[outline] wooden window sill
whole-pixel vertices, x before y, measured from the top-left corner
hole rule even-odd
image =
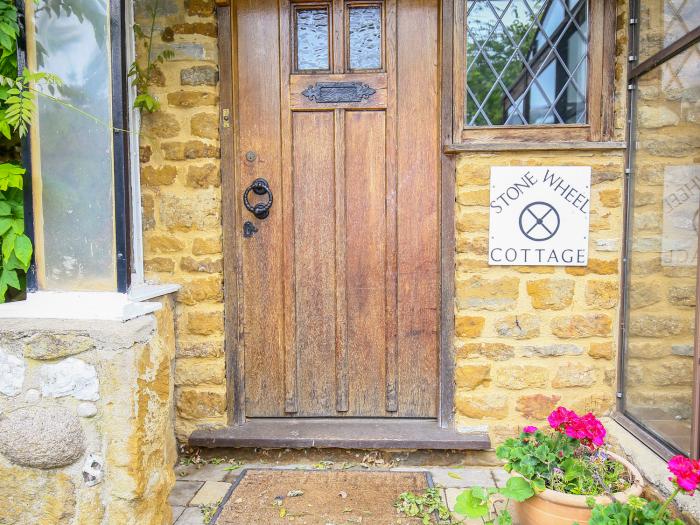
[[[554,141],[544,142],[524,141],[522,142],[470,142],[450,144],[445,145],[443,149],[445,154],[458,154],[466,152],[489,152],[512,151],[541,151],[564,150],[574,151],[579,150],[625,150],[627,146],[625,142],[616,142],[606,141],[602,142],[588,141]]]

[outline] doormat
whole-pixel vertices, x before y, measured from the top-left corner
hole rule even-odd
[[[433,485],[429,472],[354,471],[342,470],[327,470],[323,471],[299,470],[246,469],[229,491],[211,522],[218,525],[416,525],[421,521],[398,514],[393,504],[402,492],[420,493]]]

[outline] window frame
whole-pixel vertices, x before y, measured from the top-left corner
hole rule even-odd
[[[620,320],[619,327],[617,373],[617,401],[613,419],[626,429],[634,434],[647,446],[665,460],[683,452],[660,436],[625,409],[625,374],[626,354],[629,338],[626,325],[630,299],[630,255],[632,248],[631,234],[634,216],[631,212],[634,193],[634,186],[632,179],[635,167],[635,118],[637,90],[638,79],[696,44],[700,43],[700,27],[696,28],[643,61],[639,63],[640,15],[640,0],[630,0],[630,11],[628,19],[628,56],[629,66],[626,77],[628,89],[627,102],[627,147],[625,177],[625,191],[621,285]],[[696,301],[693,369],[691,440],[690,456],[695,459],[700,459],[700,303],[700,264],[696,264]],[[700,254],[700,232],[698,232],[698,249]]]
[[[614,0],[589,0],[589,17],[587,105],[587,124],[542,124],[520,125],[465,126],[466,100],[466,88],[467,0],[456,0],[454,4],[453,109],[453,136],[456,144],[482,143],[545,142],[610,142],[613,138],[615,36],[616,4]]]
[[[138,251],[132,243],[132,224],[140,224],[141,207],[131,207],[131,190],[134,175],[138,184],[139,173],[133,174],[131,169],[130,112],[130,88],[127,76],[128,66],[127,62],[128,54],[127,14],[124,1],[114,0],[109,2],[111,65],[111,87],[110,98],[113,133],[113,170],[116,289],[114,291],[120,293],[128,293],[132,283],[132,256]],[[32,186],[33,174],[31,159],[32,143],[30,132],[22,140],[22,164],[26,171],[23,177],[25,208],[25,232],[34,245],[36,236]],[[20,36],[17,42],[17,54],[18,70],[20,74],[28,65],[26,24],[24,18],[26,13],[25,0],[18,0],[17,5],[20,18]],[[29,269],[26,275],[26,287],[27,293],[39,292],[37,262],[33,251]],[[133,220],[132,214],[138,214],[138,220]],[[136,275],[143,275],[143,271],[136,270]]]

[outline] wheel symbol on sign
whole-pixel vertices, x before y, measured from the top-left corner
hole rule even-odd
[[[526,206],[521,213],[519,219],[519,226],[522,233],[530,240],[540,242],[551,239],[557,232],[560,226],[560,217],[558,212],[553,206],[548,203],[540,201],[536,201]]]

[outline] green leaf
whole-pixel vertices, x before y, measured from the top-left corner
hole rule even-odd
[[[520,502],[527,500],[534,495],[534,491],[530,483],[528,480],[518,476],[514,476],[509,479],[504,487],[499,490],[500,493],[507,498]]]
[[[0,217],[0,238],[12,227],[13,223],[14,222],[12,218],[6,217]]]
[[[15,238],[16,240],[17,235],[12,231],[3,236],[2,243],[2,255],[3,261],[8,261],[10,257],[14,250]]]
[[[450,471],[449,473],[448,471],[448,476],[454,479],[456,479],[461,480],[462,478],[461,476],[455,473]]]
[[[6,293],[8,286],[19,290],[21,286],[20,283],[19,278],[16,271],[11,269],[3,268],[0,272],[0,302],[4,302]]]
[[[21,263],[25,266],[25,271],[29,265],[31,260],[32,250],[32,244],[30,240],[26,235],[23,234],[16,237],[14,245],[14,250],[15,254]]]
[[[471,518],[479,518],[489,515],[488,502],[475,495],[475,491],[478,487],[477,487],[463,491],[457,498],[454,511],[459,514]]]

